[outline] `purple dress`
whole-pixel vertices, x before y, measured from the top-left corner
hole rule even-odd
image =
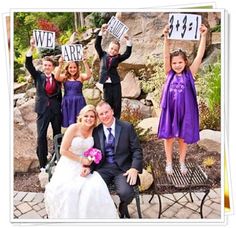
[[[80,81],[67,81],[65,82],[64,83],[64,96],[62,102],[62,125],[63,127],[67,127],[73,123],[77,122],[76,121],[77,116],[82,108],[86,105],[86,102],[84,97],[82,93],[82,89],[83,85]]]
[[[177,76],[173,70],[168,73],[165,85],[163,91],[161,100],[161,104],[162,110],[158,130],[158,138],[162,138],[166,139],[171,138],[183,138],[185,143],[189,144],[197,142],[199,139],[199,115],[197,101],[196,96],[196,92],[193,77],[190,70],[185,70],[181,76]]]

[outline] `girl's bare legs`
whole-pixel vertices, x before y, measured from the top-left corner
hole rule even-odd
[[[173,174],[172,161],[173,146],[174,138],[169,138],[171,139],[166,139],[165,138],[164,143],[166,158],[166,166],[165,170],[168,175],[169,175]]]
[[[179,150],[180,152],[179,156],[180,170],[182,174],[186,174],[187,172],[188,171],[186,166],[185,165],[185,161],[187,150],[187,145],[184,141],[183,139],[179,138]]]

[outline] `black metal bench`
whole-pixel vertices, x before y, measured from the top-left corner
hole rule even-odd
[[[51,158],[46,167],[46,172],[48,173],[49,177],[49,182],[51,178],[53,173],[53,170],[60,158],[60,148],[62,139],[64,135],[65,134],[59,134],[54,136],[53,142],[54,150]],[[134,185],[133,188],[135,194],[134,196],[136,203],[137,211],[139,219],[140,218],[142,218],[141,212],[140,201],[139,191],[139,187],[138,185]],[[114,184],[110,184],[108,187],[110,193],[115,194],[116,194],[115,188]],[[126,216],[129,217],[129,214]]]
[[[207,176],[201,168],[200,166],[193,162],[187,162],[186,165],[188,171],[186,175],[181,174],[178,164],[172,166],[174,171],[172,175],[167,175],[165,171],[165,161],[161,160],[161,158],[153,155],[152,166],[152,172],[154,180],[154,189],[151,197],[149,201],[150,204],[155,194],[157,195],[159,204],[159,211],[158,218],[160,218],[162,213],[163,213],[175,204],[179,204],[193,211],[200,213],[201,218],[203,218],[203,207],[205,199],[209,192],[212,185]],[[181,204],[180,200],[188,194],[190,195],[191,202],[193,202],[192,192],[201,192],[205,193],[201,201],[200,209],[194,209],[186,205]],[[162,202],[161,197],[164,197],[173,202],[169,206],[162,210]],[[183,193],[181,197],[177,198],[170,198],[165,194],[174,194],[179,192]]]

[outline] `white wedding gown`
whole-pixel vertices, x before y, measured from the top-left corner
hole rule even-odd
[[[100,219],[109,218],[119,218],[117,212],[116,208],[105,183],[101,176],[95,171],[86,177],[81,177],[80,175],[82,166],[81,163],[72,160],[62,155],[54,171],[54,173],[50,181],[45,188],[45,207],[48,214],[48,218],[59,219],[59,218],[66,219],[77,219],[81,218],[85,219],[92,218],[102,218]],[[85,151],[93,146],[94,142],[92,137],[84,138],[77,136],[72,141],[71,149],[73,153],[81,156]]]

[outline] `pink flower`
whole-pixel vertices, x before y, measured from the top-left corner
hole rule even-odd
[[[84,152],[84,156],[88,158],[88,159],[93,161],[97,164],[100,162],[102,158],[102,154],[100,150],[95,148],[89,148],[88,150]]]

